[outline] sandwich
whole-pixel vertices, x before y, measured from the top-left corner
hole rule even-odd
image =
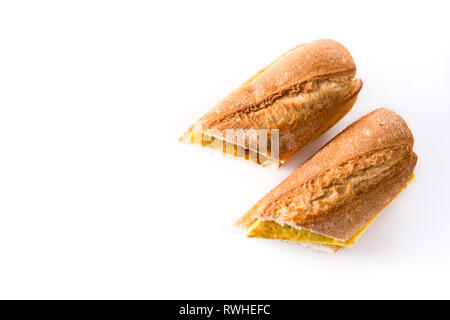
[[[336,40],[323,39],[300,45],[288,51],[260,71],[226,97],[189,128],[180,140],[225,153],[234,157],[247,160],[262,166],[279,167],[288,159],[339,121],[352,107],[362,86],[362,81],[355,78],[356,66],[348,50]]]
[[[380,108],[366,115],[349,126],[324,146],[280,184],[265,196],[238,221],[237,225],[246,229],[247,237],[284,240],[292,242],[321,251],[334,252],[342,248],[352,246],[368,227],[378,216],[414,178],[414,169],[418,158],[413,150],[414,138],[405,121],[391,110]]]

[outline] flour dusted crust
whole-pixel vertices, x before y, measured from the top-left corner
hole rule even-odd
[[[414,139],[405,121],[391,110],[381,108],[370,113],[348,127],[315,154],[278,186],[263,198],[238,221],[238,225],[247,228],[257,219],[266,219],[306,229],[342,241],[348,240],[370,221],[398,195],[412,175],[418,158],[413,151]]]
[[[285,53],[234,91],[207,113],[188,130],[181,139],[187,141],[190,134],[196,131],[209,136],[253,150],[270,160],[274,158],[270,149],[265,152],[248,144],[249,137],[245,131],[251,129],[257,130],[264,129],[268,132],[268,143],[270,147],[270,136],[273,129],[279,130],[279,151],[276,166],[280,165],[301,149],[327,130],[343,117],[352,107],[362,86],[362,81],[354,78],[356,71],[356,67],[350,54],[344,46],[334,40],[324,39],[301,45]],[[225,132],[230,129],[244,131],[231,138],[225,138]],[[217,132],[223,133],[220,137]]]
[[[326,253],[333,254],[331,253],[336,253],[341,247],[333,245],[316,244],[312,243],[303,242],[285,241],[286,242],[294,245],[298,245],[305,248],[311,249],[318,252]]]

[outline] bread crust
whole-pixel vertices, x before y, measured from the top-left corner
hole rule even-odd
[[[317,152],[278,186],[264,197],[237,222],[238,226],[247,228],[257,219],[267,219],[301,228],[307,229],[342,241],[347,241],[394,199],[412,175],[418,158],[412,150],[414,141],[412,134],[405,121],[391,110],[380,108],[363,117],[348,127]],[[331,172],[335,177],[344,172],[344,164],[351,163],[355,166],[361,163],[363,158],[375,153],[379,155],[387,154],[401,157],[391,173],[380,181],[367,192],[357,196],[353,194],[351,199],[343,204],[338,203],[330,208],[304,213],[296,211],[280,213],[278,209],[291,197],[299,194],[304,191],[305,185],[325,176],[329,180],[333,178],[325,175]]]
[[[343,248],[338,246],[333,245],[317,244],[303,242],[284,241],[291,244],[298,245],[302,247],[314,250],[318,252],[331,254],[336,253],[339,249]]]
[[[242,85],[225,98],[211,110],[202,118],[204,130],[210,128],[232,114],[248,110],[252,107],[273,98],[281,95],[286,91],[309,81],[329,77],[333,75],[340,75],[344,74],[354,76],[356,72],[356,67],[352,57],[349,52],[343,45],[336,41],[328,39],[323,39],[301,45],[288,51],[253,78]]]
[[[232,141],[226,139],[223,134],[219,136],[215,133],[230,130],[266,129],[270,138],[270,130],[279,129],[279,150],[276,161],[278,166],[327,130],[343,117],[352,107],[362,86],[361,80],[354,80],[356,67],[350,54],[344,46],[336,41],[328,39],[323,39],[300,45],[285,53],[238,88],[220,102],[190,128],[181,140],[185,140],[191,132],[201,132],[212,137],[219,139],[254,150],[247,144],[245,133],[236,135]],[[301,112],[296,111],[302,107],[298,101],[292,101],[280,102],[280,99],[295,92],[308,93],[322,81],[329,81],[343,84],[343,88],[337,91],[343,94],[331,101],[328,92],[322,92],[319,103],[329,103],[306,120]],[[310,104],[309,108],[313,108],[317,103],[313,102],[303,101],[303,107]],[[270,159],[274,158],[269,150],[261,154]],[[272,110],[276,103],[277,111]],[[258,117],[254,116],[258,111]]]
[[[333,104],[326,108],[320,113],[311,119],[304,121],[296,120],[296,124],[290,126],[282,135],[280,132],[279,153],[279,159],[282,164],[297,152],[320,136],[333,126],[351,110],[357,99],[358,94],[362,87],[362,81],[358,79],[354,88],[350,94],[337,103]]]

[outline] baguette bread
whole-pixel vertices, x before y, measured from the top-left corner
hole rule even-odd
[[[324,39],[297,46],[282,55],[243,84],[220,102],[193,125],[180,139],[184,141],[215,149],[239,158],[252,161],[262,166],[273,166],[278,167],[293,155],[327,130],[342,118],[352,107],[362,86],[362,80],[355,79],[356,67],[348,50],[341,44],[333,40]]]
[[[237,225],[247,229],[247,236],[312,243],[321,246],[323,250],[334,251],[347,246],[351,246],[383,209],[399,194],[412,178],[417,159],[413,149],[413,136],[406,123],[400,116],[387,109],[381,108],[372,112],[353,123],[323,147],[279,185],[264,197],[238,221]]]

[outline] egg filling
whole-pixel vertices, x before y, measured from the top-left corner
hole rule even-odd
[[[194,144],[200,145],[216,151],[220,151],[228,155],[252,161],[260,165],[266,164],[270,159],[260,153],[232,143],[199,133],[191,133],[187,141]]]

